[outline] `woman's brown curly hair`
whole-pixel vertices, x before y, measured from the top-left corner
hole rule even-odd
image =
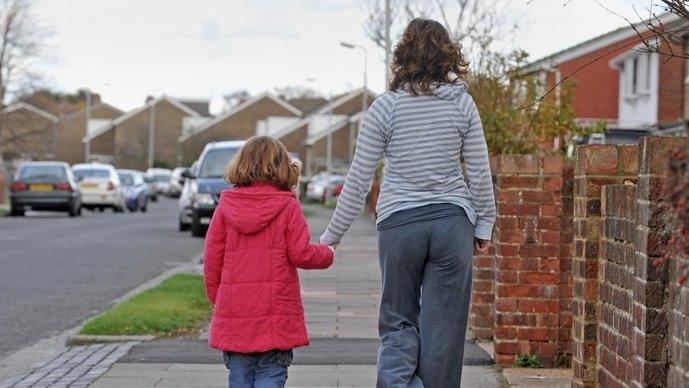
[[[389,90],[393,91],[405,87],[412,95],[425,94],[432,94],[433,87],[441,83],[454,84],[464,80],[468,72],[467,68],[468,63],[461,52],[461,45],[452,41],[448,32],[442,24],[434,20],[429,19],[415,18],[409,23],[394,50],[391,68],[392,72],[392,78],[389,84]]]

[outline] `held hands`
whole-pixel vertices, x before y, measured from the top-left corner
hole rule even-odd
[[[484,255],[488,253],[488,250],[490,245],[490,241],[477,238],[474,238],[474,255]]]

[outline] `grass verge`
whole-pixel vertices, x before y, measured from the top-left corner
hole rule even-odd
[[[205,297],[203,277],[199,275],[179,274],[171,277],[155,287],[140,294],[136,295],[113,308],[95,317],[87,322],[79,334],[89,335],[151,335],[168,336],[185,334],[201,328],[207,321],[210,314],[211,308]]]

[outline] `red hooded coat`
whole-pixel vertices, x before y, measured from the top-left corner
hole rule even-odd
[[[297,268],[310,269],[325,269],[333,263],[333,252],[326,246],[310,244],[310,232],[299,203],[292,192],[283,190],[269,184],[256,183],[251,186],[223,192],[209,228],[205,243],[204,274],[207,298],[214,305],[209,342],[211,347],[226,351],[245,353],[261,352],[278,349],[285,350],[309,344],[301,298]]]

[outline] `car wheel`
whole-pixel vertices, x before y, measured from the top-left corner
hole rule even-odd
[[[142,212],[146,212],[147,211],[148,201],[146,197],[144,197],[142,207],[141,205],[141,210]]]
[[[151,199],[153,202],[157,202],[158,198],[157,199],[157,195],[153,196],[152,195]]]
[[[74,203],[72,205],[71,203],[68,209],[68,213],[69,217],[75,217],[80,215],[80,207],[78,204]]]
[[[204,237],[206,232],[205,228],[201,223],[200,219],[197,214],[193,214],[192,217],[191,228],[191,232],[192,236],[197,237]]]
[[[124,211],[124,206],[122,205],[118,205],[113,207],[113,212],[116,213],[123,213]]]
[[[98,206],[98,211],[102,213],[103,211],[104,213],[105,208],[101,206],[99,208]]]
[[[10,211],[10,216],[16,217],[20,217],[25,216],[25,210],[22,208],[18,208],[12,207]]]
[[[183,222],[182,218],[180,217],[178,217],[178,230],[182,232],[187,231],[190,229],[191,225],[188,223]]]

